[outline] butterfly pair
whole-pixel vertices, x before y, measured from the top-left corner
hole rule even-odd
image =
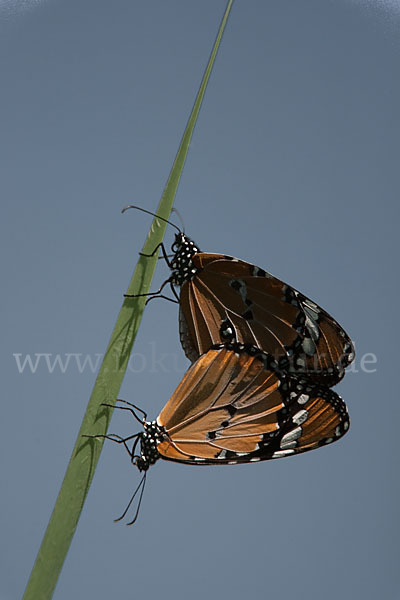
[[[351,340],[337,322],[326,312],[302,294],[260,268],[230,256],[201,252],[190,238],[178,229],[172,248],[171,261],[162,243],[154,249],[153,256],[160,246],[171,273],[158,292],[150,293],[150,297],[163,296],[161,292],[168,283],[179,304],[180,337],[183,348],[192,365],[156,420],[150,422],[137,416],[134,405],[122,407],[143,423],[144,431],[124,439],[114,435],[105,437],[124,444],[134,464],[145,473],[158,458],[190,464],[232,464],[254,462],[288,456],[307,451],[339,439],[349,429],[349,419],[344,401],[330,388],[343,378],[345,369],[355,357]],[[144,488],[145,474],[136,491]],[[140,441],[140,455],[134,454]],[[126,443],[135,440],[131,449]]]

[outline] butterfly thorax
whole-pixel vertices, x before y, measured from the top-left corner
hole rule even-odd
[[[172,284],[180,286],[186,281],[189,281],[193,279],[198,271],[198,269],[194,266],[192,258],[199,250],[195,243],[183,233],[175,235],[175,242],[173,243],[171,248],[174,255],[170,263],[170,265],[172,272],[170,280]]]
[[[136,461],[136,465],[140,471],[147,471],[149,467],[155,463],[160,457],[157,447],[159,443],[165,439],[165,429],[155,421],[150,422],[144,422],[144,431],[140,436],[140,445],[141,443],[140,456]]]

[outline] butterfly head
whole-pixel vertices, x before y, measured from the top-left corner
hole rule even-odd
[[[140,456],[136,458],[135,464],[140,471],[147,471],[151,465],[152,465],[157,461],[160,456],[158,452],[157,446],[165,437],[165,433],[164,428],[159,425],[156,421],[149,422],[145,421],[144,424],[144,430],[140,435]]]
[[[193,256],[200,251],[193,240],[188,237],[182,232],[175,234],[175,240],[171,247],[173,254],[171,261],[171,269],[172,271],[171,282],[176,285],[181,286],[186,281],[193,279],[197,272],[197,270],[193,263]]]

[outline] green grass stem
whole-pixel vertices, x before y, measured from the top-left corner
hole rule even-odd
[[[146,298],[125,299],[121,309],[94,386],[59,494],[22,600],[49,600],[52,596],[61,570],[75,531],[94,473],[102,447],[102,440],[90,440],[83,438],[83,434],[92,435],[106,433],[111,416],[112,410],[101,406],[104,402],[114,404],[124,377],[135,338],[141,321]],[[159,205],[156,213],[168,220],[182,172],[193,132],[210,75],[232,5],[233,0],[229,0],[191,113]],[[129,294],[144,294],[149,291],[156,265],[158,253],[151,258],[140,257],[128,289]],[[141,252],[150,253],[163,240],[166,224],[155,217]]]

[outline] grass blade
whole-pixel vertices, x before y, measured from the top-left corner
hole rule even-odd
[[[97,434],[106,433],[111,415],[112,409],[100,406],[105,402],[113,404],[117,396],[125,373],[132,348],[141,320],[145,304],[145,298],[125,299],[121,309],[102,364],[99,371],[59,494],[22,600],[49,600],[52,596],[80,516],[99,457],[102,446],[102,441],[82,438],[82,434]],[[229,0],[191,113],[172,168],[156,213],[168,220],[186,158],[190,142],[208,81],[233,1]],[[157,254],[151,258],[140,257],[128,289],[129,294],[139,293],[144,294],[148,292],[157,262]],[[155,217],[143,248],[143,253],[150,253],[164,237],[166,224]]]

